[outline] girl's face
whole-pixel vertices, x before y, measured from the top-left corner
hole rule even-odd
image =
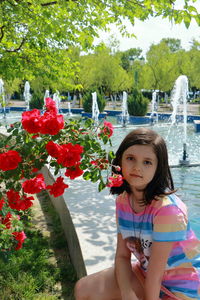
[[[124,151],[121,162],[122,174],[125,179],[129,184],[132,191],[134,191],[134,189],[145,189],[147,185],[153,178],[155,174],[157,167],[158,161],[153,149],[151,145],[133,145]]]

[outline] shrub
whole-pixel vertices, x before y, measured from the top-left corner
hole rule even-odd
[[[92,111],[92,94],[91,92],[87,92],[83,97],[83,107],[85,112],[87,112],[91,113]],[[104,109],[106,104],[106,101],[103,95],[98,92],[97,93],[97,99],[98,107],[100,112],[103,112]]]
[[[29,106],[30,106],[30,109],[42,109],[44,105],[44,95],[38,93],[34,93],[32,96]]]
[[[134,89],[131,95],[129,95],[128,100],[128,111],[130,115],[137,116],[142,116],[146,115],[148,108],[148,104],[149,102],[147,98],[143,97],[142,93],[137,89]]]

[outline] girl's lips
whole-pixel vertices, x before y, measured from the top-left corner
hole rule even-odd
[[[142,176],[135,174],[130,174],[131,177],[142,178]]]

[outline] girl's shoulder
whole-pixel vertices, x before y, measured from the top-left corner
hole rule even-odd
[[[174,211],[181,212],[185,215],[187,215],[187,208],[186,206],[180,198],[174,193],[173,193],[169,195],[164,195],[156,196],[154,200],[152,201],[151,205],[154,209],[159,210],[170,210]]]
[[[127,192],[125,190],[123,193],[119,194],[116,198],[116,203],[123,203],[124,204],[128,202],[128,197],[129,197]]]
[[[129,195],[128,193],[124,191],[123,193],[117,196],[116,201],[116,209],[117,211],[121,211],[129,213],[132,213],[132,209],[131,208],[129,199]]]

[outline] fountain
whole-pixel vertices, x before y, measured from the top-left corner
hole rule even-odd
[[[49,90],[46,90],[45,93],[44,98],[44,102],[45,104],[45,99],[50,97],[50,95]]]
[[[93,118],[95,122],[98,123],[99,114],[100,114],[97,101],[97,93],[95,92],[93,93],[92,94],[92,120]]]
[[[121,113],[122,120],[121,118],[122,126],[125,127],[126,127],[127,124],[129,120],[129,115],[127,105],[127,96],[128,96],[126,92],[124,90],[123,92],[122,107],[122,115]]]
[[[53,95],[53,100],[55,101],[56,105],[56,106],[59,112],[61,98],[60,97],[59,91],[56,91]]]
[[[71,105],[69,101],[68,103],[67,101],[68,111],[67,115],[70,116],[72,115],[71,109]]]
[[[183,106],[183,132],[184,130],[183,137],[183,153],[182,157],[179,161],[180,166],[188,166],[190,162],[189,161],[187,151],[187,107],[188,87],[188,80],[187,76],[183,75],[180,75],[177,79],[171,94],[171,102],[173,109],[173,111],[171,117],[170,116],[172,125],[176,124],[178,108],[181,103]]]
[[[4,83],[2,79],[0,79],[0,103],[2,108],[4,120],[6,117],[6,105],[5,96],[4,87]]]
[[[24,96],[26,106],[26,110],[29,110],[30,108],[29,106],[31,98],[30,89],[30,85],[28,81],[25,82],[23,97]]]
[[[152,95],[151,108],[151,112],[150,116],[152,123],[157,122],[158,122],[158,118],[157,107],[157,101],[156,103],[157,95],[157,90],[156,90],[154,91],[153,91]]]

